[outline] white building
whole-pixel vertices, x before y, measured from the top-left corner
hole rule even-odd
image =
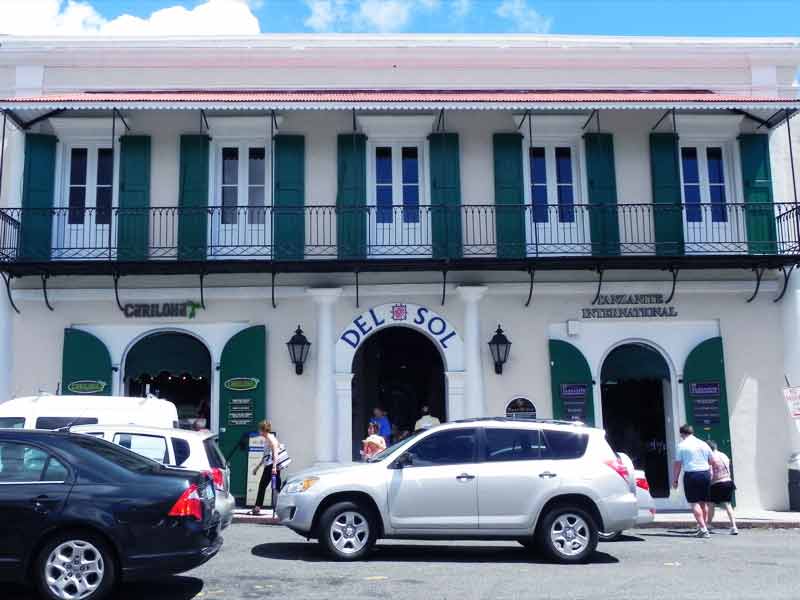
[[[0,107],[5,114],[0,213],[0,270],[10,277],[8,301],[0,301],[0,385],[2,398],[38,392],[141,394],[149,389],[176,401],[185,417],[208,416],[227,453],[264,417],[270,418],[299,466],[354,459],[373,406],[383,405],[400,430],[411,428],[423,403],[442,419],[505,414],[510,406],[548,417],[582,419],[607,428],[612,441],[645,468],[661,508],[684,504],[667,490],[679,424],[687,421],[733,454],[740,507],[787,509],[786,461],[798,439],[781,391],[800,382],[800,290],[782,274],[800,260],[798,212],[787,127],[800,104],[792,84],[800,61],[800,40],[416,35],[412,36],[267,36],[250,39],[0,39]],[[299,324],[312,346],[300,375],[289,359],[286,344]],[[488,344],[499,324],[513,345],[506,363],[495,368]],[[244,456],[233,452],[234,490],[243,494]]]

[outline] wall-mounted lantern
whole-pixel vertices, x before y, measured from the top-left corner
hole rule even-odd
[[[287,346],[290,356],[291,361],[295,366],[295,370],[297,375],[303,374],[303,366],[307,358],[311,344],[304,335],[299,324],[291,339],[287,342]]]
[[[493,337],[488,343],[494,363],[496,374],[502,374],[502,369],[503,365],[507,360],[509,355],[511,343],[505,335],[499,324],[498,327]]]

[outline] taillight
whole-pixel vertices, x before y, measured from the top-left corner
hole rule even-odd
[[[171,517],[192,517],[199,521],[203,520],[203,506],[198,487],[196,484],[191,484],[182,494],[172,507],[168,514]]]
[[[636,486],[641,489],[647,491],[651,490],[648,482],[646,478],[642,477],[638,478],[636,478]]]
[[[217,490],[224,491],[225,489],[225,474],[223,470],[219,468],[213,468],[207,472],[210,477],[213,481],[214,485]]]
[[[616,472],[628,483],[629,472],[627,468],[624,464],[618,457],[614,459],[605,460],[605,464],[611,468]]]

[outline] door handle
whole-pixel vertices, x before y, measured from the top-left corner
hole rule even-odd
[[[539,478],[549,479],[553,478],[557,476],[557,475],[558,474],[547,471],[545,471],[539,474]]]
[[[457,476],[456,475],[456,479],[460,481],[467,481],[475,479],[475,477],[476,476],[465,473],[463,473]]]
[[[31,501],[34,507],[34,510],[39,513],[45,513],[49,511],[49,505],[53,500],[46,495],[40,495],[35,498]]]

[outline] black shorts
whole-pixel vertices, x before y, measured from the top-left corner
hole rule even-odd
[[[732,500],[733,493],[736,488],[732,481],[722,482],[716,483],[710,486],[709,495],[709,501],[716,504],[730,503]]]
[[[689,503],[705,502],[709,501],[710,471],[699,471],[695,472],[684,472],[684,488],[686,499]]]

